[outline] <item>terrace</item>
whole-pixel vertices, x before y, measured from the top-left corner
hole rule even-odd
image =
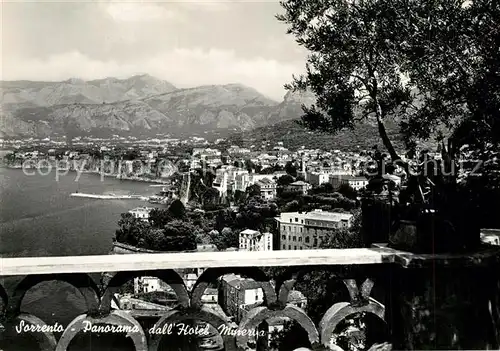
[[[498,246],[485,245],[471,254],[421,255],[395,250],[374,244],[372,248],[257,252],[185,253],[19,258],[2,258],[0,262],[0,277],[18,280],[10,292],[0,285],[0,294],[4,303],[0,320],[1,334],[0,341],[6,342],[19,324],[38,326],[40,331],[32,333],[38,342],[40,350],[60,351],[72,349],[72,341],[84,328],[85,323],[129,326],[135,330],[122,337],[132,339],[134,349],[139,351],[158,350],[161,339],[170,337],[162,334],[152,335],[131,315],[112,307],[113,296],[120,286],[138,276],[157,276],[171,286],[177,295],[178,305],[160,317],[154,327],[161,329],[172,323],[188,320],[205,321],[216,329],[229,323],[202,303],[201,297],[208,286],[222,275],[233,273],[249,277],[261,284],[265,298],[264,304],[253,308],[239,324],[238,330],[255,330],[264,320],[287,316],[297,322],[307,333],[311,350],[342,350],[331,343],[331,336],[345,319],[359,312],[365,312],[386,327],[385,341],[395,349],[498,349],[500,338],[500,251]],[[39,283],[53,280],[64,281],[76,287],[84,298],[87,312],[78,316],[58,333],[43,327],[46,323],[37,316],[22,312],[21,308],[26,292]],[[287,303],[288,294],[300,274],[316,270],[336,271],[350,298],[346,301],[340,301],[326,310],[320,323],[315,324],[304,310]],[[254,348],[245,333],[221,334],[225,350],[248,350]],[[190,293],[174,268],[206,268]],[[273,284],[263,270],[256,267],[284,267],[286,272]],[[96,282],[92,275],[105,272],[111,277],[107,283]],[[377,299],[372,298],[374,287],[378,287]]]

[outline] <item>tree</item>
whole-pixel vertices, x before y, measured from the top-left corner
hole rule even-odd
[[[287,174],[278,178],[277,183],[278,186],[286,186],[294,182],[294,177],[288,174]]]
[[[341,184],[337,191],[337,192],[350,199],[351,199],[355,200],[357,197],[357,191],[347,184]]]
[[[168,210],[159,208],[153,208],[149,214],[149,223],[150,223],[152,227],[157,228],[162,228],[161,229],[169,222],[174,218],[175,211],[174,210],[174,214]]]
[[[218,190],[214,188],[210,187],[203,193],[202,197],[202,201],[204,205],[213,205],[218,203],[220,198],[220,194]]]
[[[155,250],[159,251],[163,250],[166,244],[165,241],[165,237],[164,232],[162,229],[154,228],[150,228],[146,233],[143,241],[141,247],[151,250]]]
[[[122,213],[119,221],[118,222],[119,229],[115,232],[115,239],[119,242],[135,246],[139,244],[144,237],[148,228],[149,228],[149,224],[141,219],[135,218],[132,214],[128,213]]]
[[[269,346],[273,350],[285,351],[298,349],[301,347],[307,348],[311,347],[307,334],[303,328],[295,321],[286,321],[283,327],[283,330],[273,330],[270,336]]]
[[[287,174],[293,176],[291,177],[296,177],[297,175],[297,167],[292,161],[288,161],[285,165],[285,170]]]
[[[404,21],[399,21],[395,32],[398,36],[398,41],[404,41],[405,68],[413,85],[417,87],[422,96],[421,104],[410,115],[408,120],[402,126],[408,143],[413,142],[415,138],[428,139],[434,129],[441,125],[451,130],[451,138],[457,151],[463,144],[470,144],[483,149],[487,143],[500,144],[500,120],[497,115],[500,108],[500,72],[498,68],[498,53],[500,45],[500,33],[498,25],[500,6],[496,1],[481,0],[473,1],[453,1],[440,0],[427,3],[408,2]]]
[[[161,251],[179,251],[196,250],[196,237],[194,233],[195,229],[192,225],[186,222],[178,220],[173,220],[167,224],[164,228],[165,241]]]
[[[304,114],[301,124],[312,130],[334,133],[346,128],[354,128],[354,124],[371,116],[375,118],[380,136],[392,159],[396,161],[400,159],[386,130],[385,121],[393,115],[399,115],[412,100],[410,89],[403,84],[401,73],[402,57],[396,48],[402,43],[396,42],[393,31],[394,23],[399,18],[393,1],[385,0],[374,1],[318,0],[313,4],[299,0],[289,0],[280,2],[286,12],[277,16],[279,20],[289,25],[288,32],[296,37],[296,41],[310,52],[306,64],[307,73],[286,86],[290,90],[303,90],[310,89],[317,97],[317,103],[310,107],[303,106]]]
[[[247,172],[252,172],[256,170],[257,167],[256,166],[250,159],[245,159],[244,164],[245,162],[245,169],[249,171]]]
[[[221,232],[224,228],[233,226],[234,224],[234,219],[235,219],[232,211],[228,209],[223,209],[218,212],[216,217],[215,220],[215,229]]]
[[[235,203],[240,204],[238,203],[243,203],[246,201],[247,197],[247,196],[246,192],[240,191],[241,190],[236,190],[234,193],[234,199]]]
[[[341,229],[330,232],[330,235],[326,236],[324,241],[321,243],[320,247],[324,249],[333,248],[352,248],[363,247],[362,232],[362,226],[361,215],[360,210],[354,213],[350,228],[346,229]]]
[[[178,219],[180,220],[185,218],[186,216],[186,210],[184,204],[179,200],[177,199],[172,202],[168,208],[168,213],[172,218],[173,219]]]
[[[254,184],[247,187],[246,192],[248,196],[249,197],[260,196],[261,194],[261,190],[259,185],[255,184]]]
[[[310,190],[310,193],[313,194],[325,194],[332,193],[334,190],[333,185],[330,183],[322,183],[322,184]]]
[[[222,251],[228,248],[233,247],[239,247],[239,236],[237,231],[233,231],[230,227],[226,227],[219,233],[218,231],[214,231],[214,233],[210,233],[211,242],[216,246],[218,250]]]

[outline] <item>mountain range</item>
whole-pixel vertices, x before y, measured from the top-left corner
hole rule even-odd
[[[1,82],[0,119],[0,137],[33,137],[93,135],[108,136],[115,134],[138,135],[192,133],[204,133],[216,130],[227,130],[244,131],[300,117],[302,103],[311,103],[315,100],[310,93],[287,93],[281,102],[275,101],[265,96],[254,89],[240,84],[212,85],[202,86],[186,89],[179,89],[169,82],[147,75],[138,75],[125,79],[109,78],[87,81],[74,78],[59,82],[9,81]]]

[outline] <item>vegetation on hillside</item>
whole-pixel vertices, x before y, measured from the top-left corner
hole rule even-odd
[[[241,146],[248,147],[252,145],[258,146],[269,142],[272,146],[278,141],[282,141],[284,146],[292,150],[296,150],[303,146],[309,149],[317,149],[330,150],[339,149],[345,151],[357,151],[365,149],[371,149],[374,145],[378,145],[382,146],[376,127],[369,124],[358,125],[353,131],[343,131],[338,133],[334,136],[328,133],[314,132],[308,130],[299,124],[297,120],[288,120],[274,125],[262,127],[243,133],[235,133],[229,137],[228,143]],[[388,122],[387,127],[389,136],[395,141],[395,146],[399,149],[403,148],[404,144],[397,125]]]

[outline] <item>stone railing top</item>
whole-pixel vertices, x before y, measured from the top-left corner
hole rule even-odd
[[[366,265],[390,263],[394,263],[406,268],[419,267],[428,264],[442,264],[447,266],[482,265],[487,265],[500,262],[500,248],[496,246],[485,245],[473,253],[463,254],[454,254],[426,255],[400,251],[388,248],[383,244],[375,244],[373,248],[333,249],[313,250],[254,251],[174,253],[155,254],[112,255],[31,257],[9,258],[0,258],[0,276],[10,276],[34,274],[87,273],[113,272],[120,271],[139,271],[169,269],[196,268],[286,266],[323,266],[346,265]]]
[[[35,274],[80,273],[127,271],[137,271],[167,269],[196,268],[274,266],[357,265],[386,263],[393,261],[394,250],[382,248],[357,248],[355,249],[298,250],[282,251],[251,251],[177,253],[155,254],[110,255],[39,257],[0,258],[0,276],[7,276]]]
[[[385,249],[387,253],[392,252],[391,262],[405,268],[422,268],[432,266],[438,266],[451,268],[456,267],[487,266],[500,263],[500,247],[498,246],[485,244],[480,246],[473,252],[450,253],[428,254],[407,252],[394,250],[387,247],[387,244],[373,244],[373,248],[381,249]]]

